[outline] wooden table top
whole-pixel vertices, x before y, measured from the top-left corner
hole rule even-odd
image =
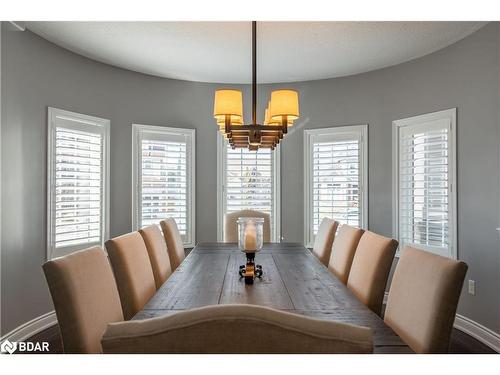
[[[335,277],[301,244],[287,243],[266,244],[256,256],[256,263],[263,266],[263,275],[261,279],[256,279],[253,285],[245,285],[244,279],[240,279],[237,268],[245,262],[245,255],[238,250],[236,244],[218,243],[204,243],[196,246],[146,305],[133,319],[137,320],[173,314],[179,311],[208,305],[225,304],[255,304],[321,319],[344,322],[372,328],[374,332],[374,353],[412,353],[410,349],[391,328],[386,325],[381,318],[366,307]]]

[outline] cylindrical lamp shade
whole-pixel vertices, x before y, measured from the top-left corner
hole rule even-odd
[[[283,125],[282,121],[280,120],[272,120],[266,125]],[[293,120],[287,119],[286,122],[287,126],[293,126]]]
[[[267,125],[282,125],[282,123],[281,116],[278,118],[280,118],[279,120],[275,119],[272,119],[268,121]],[[291,127],[292,125],[293,127],[293,120],[292,120],[289,118],[287,118],[287,126]]]
[[[287,119],[294,120],[299,117],[299,109],[298,92],[294,90],[276,90],[271,93],[271,98],[270,113],[269,115],[272,120],[281,120],[282,116],[287,116]]]
[[[230,115],[230,124],[233,125],[243,125],[243,118],[240,116]],[[219,126],[225,126],[225,115],[217,115],[219,116],[215,116],[216,121]]]
[[[238,90],[227,89],[215,90],[214,107],[214,117],[229,115],[234,116],[238,116],[243,118],[243,113],[242,92]]]

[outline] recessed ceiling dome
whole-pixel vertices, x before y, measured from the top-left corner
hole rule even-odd
[[[249,83],[251,79],[251,22],[27,22],[27,28],[48,40],[77,53],[102,62],[135,71],[162,77],[193,81],[227,83]],[[397,64],[417,58],[445,47],[461,39],[482,27],[485,22],[258,22],[258,75],[260,83],[303,81],[337,77],[360,73]]]

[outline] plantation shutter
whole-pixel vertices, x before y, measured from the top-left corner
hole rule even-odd
[[[104,120],[50,108],[49,113],[49,252],[49,257],[63,255],[93,245],[102,245],[105,239],[106,223],[106,162],[107,120]]]
[[[260,149],[257,151],[251,151],[241,148],[233,149],[228,145],[226,145],[225,162],[225,186],[224,191],[225,213],[229,213],[241,210],[249,209],[264,212],[270,215],[272,225],[274,216],[274,180],[273,176],[274,170],[272,151],[269,149]],[[271,227],[271,232],[275,229]]]
[[[191,245],[194,238],[194,227],[192,213],[194,173],[192,167],[194,132],[190,130],[137,125],[138,135],[137,141],[138,187],[137,193],[138,201],[137,226],[140,228],[157,223],[167,218],[173,218],[176,222],[184,243]]]
[[[450,153],[451,143],[449,118],[442,120],[402,127],[399,132],[399,222],[399,235],[401,249],[406,245],[416,245],[445,256],[449,255],[450,242],[451,214],[451,161]]]
[[[99,243],[101,239],[102,176],[102,135],[88,132],[80,132],[57,126],[56,131],[56,210],[55,243],[57,247],[81,244]]]
[[[319,137],[312,143],[312,218],[313,234],[315,235],[323,218],[331,218],[343,224],[360,227],[362,222],[360,206],[361,200],[361,176],[360,172],[361,156],[361,135],[355,131],[351,133],[333,134],[323,137]]]
[[[187,203],[186,142],[168,142],[148,140],[142,140],[142,194],[141,227],[153,224],[158,224],[160,220],[170,217],[174,218],[182,235],[186,235]]]

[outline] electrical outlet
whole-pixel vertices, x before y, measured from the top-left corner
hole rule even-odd
[[[474,295],[475,295],[475,281],[473,280],[468,280],[468,290],[469,294]]]

